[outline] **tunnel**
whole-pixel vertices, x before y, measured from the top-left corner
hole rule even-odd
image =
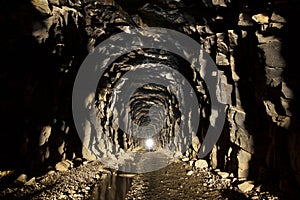
[[[297,103],[299,92],[299,79],[297,75],[297,15],[300,3],[296,0],[125,0],[2,0],[0,8],[0,42],[2,65],[0,76],[1,97],[0,102],[1,117],[0,164],[0,199],[90,199],[108,200],[125,199],[299,199],[300,175],[299,138],[299,110]]]

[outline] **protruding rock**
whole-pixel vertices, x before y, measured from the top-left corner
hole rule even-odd
[[[47,16],[51,15],[51,11],[49,7],[48,1],[46,0],[31,0],[32,5],[39,11],[42,15]]]
[[[284,95],[285,98],[289,99],[293,99],[294,97],[294,93],[293,92],[288,86],[285,82],[282,82],[282,89],[281,90]]]
[[[194,173],[191,169],[191,171],[188,171],[186,175],[190,176]]]
[[[29,185],[33,185],[37,182],[36,181],[35,177],[32,177],[31,179],[27,181],[24,185],[29,186]]]
[[[260,14],[253,15],[252,18],[254,21],[260,24],[265,24],[269,23],[269,17],[265,14],[260,13]]]
[[[254,185],[252,181],[246,181],[238,185],[238,187],[241,191],[245,193],[252,190],[254,187]]]
[[[227,6],[224,0],[212,0],[212,4],[216,6],[227,7]],[[226,2],[228,2],[227,0]]]
[[[253,24],[251,20],[251,16],[245,13],[241,13],[239,14],[239,18],[238,25],[241,26],[252,26]]]
[[[282,68],[286,67],[286,62],[282,55],[282,51],[281,44],[279,41],[274,41],[263,44],[257,46],[264,52],[266,65],[271,67],[275,67]]]
[[[192,146],[194,150],[194,151],[198,152],[200,147],[200,142],[198,137],[197,136],[193,136],[192,141]]]
[[[276,22],[283,23],[287,23],[287,20],[285,18],[278,14],[274,12],[273,12],[271,17],[271,21]]]
[[[25,174],[21,174],[15,179],[14,183],[18,184],[22,184],[26,183],[27,179],[27,175]]]
[[[208,168],[208,164],[206,160],[202,159],[198,159],[200,160],[195,161],[194,166],[195,164],[195,168],[200,169],[204,169]]]
[[[188,157],[184,157],[181,159],[184,163],[185,162],[189,161],[189,158]]]
[[[229,173],[227,172],[223,172],[221,171],[216,173],[219,175],[224,179],[228,178],[229,177]]]
[[[216,64],[220,66],[229,66],[229,61],[227,57],[227,56],[222,53],[217,53],[216,58]]]
[[[241,178],[247,178],[249,174],[249,163],[251,159],[252,155],[246,151],[245,151],[242,149],[240,149],[237,155],[237,159],[239,164],[238,165],[238,177]]]
[[[66,171],[73,167],[73,163],[72,162],[68,160],[63,160],[65,161],[62,161],[58,163],[55,165],[55,169],[58,171]]]
[[[48,1],[51,5],[60,6],[60,0],[48,0]]]

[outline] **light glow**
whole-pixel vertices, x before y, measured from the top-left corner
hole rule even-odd
[[[151,139],[147,139],[146,142],[146,146],[148,149],[152,149],[153,145],[154,145],[154,141]]]

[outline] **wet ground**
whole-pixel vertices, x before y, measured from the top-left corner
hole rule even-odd
[[[90,200],[113,200],[117,199],[128,200],[168,200],[180,200],[185,199],[192,200],[209,199],[207,200],[224,199],[240,200],[247,199],[284,199],[264,191],[260,191],[260,187],[253,187],[253,189],[243,193],[238,186],[240,183],[235,177],[223,177],[206,169],[196,169],[192,167],[187,163],[178,160],[163,168],[155,171],[137,174],[124,174],[122,173],[110,176],[97,185],[92,193]]]
[[[167,167],[158,171],[141,174],[134,178],[131,188],[127,195],[126,200],[143,199],[163,199],[225,199],[230,196],[236,199],[246,199],[244,194],[234,191],[231,185],[229,180],[223,180],[219,177],[205,171],[195,170],[192,171],[192,168],[187,164],[179,162],[175,162]],[[227,191],[231,190],[231,192]]]
[[[12,200],[16,199],[21,200],[56,200],[60,199],[65,200],[135,200],[139,199],[143,200],[186,199],[190,200],[203,199],[215,200],[216,199],[273,199],[287,199],[274,195],[267,191],[260,191],[260,186],[256,186],[246,192],[242,192],[237,185],[241,184],[236,178],[221,175],[205,169],[195,169],[185,162],[178,160],[163,168],[155,171],[137,174],[124,173],[107,170],[98,162],[91,162],[69,170],[61,172],[52,171],[40,177],[28,177],[27,181],[23,183],[13,181],[10,185],[6,183],[13,174],[0,176],[0,200]],[[3,185],[5,179],[7,188]]]

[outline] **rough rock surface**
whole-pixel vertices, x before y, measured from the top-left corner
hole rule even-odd
[[[70,199],[83,200],[105,200],[122,199],[126,200],[141,199],[225,199],[252,199],[265,200],[288,199],[284,194],[268,190],[249,181],[240,181],[227,173],[219,170],[200,169],[181,160],[177,160],[166,167],[156,171],[139,174],[128,174],[104,169],[101,163],[92,161],[66,171],[56,171],[50,170],[48,173],[38,177],[30,177],[30,179],[22,182],[16,182],[8,187],[1,187],[0,192],[0,198],[4,200],[44,200],[48,199],[53,200],[66,200]],[[18,174],[5,174],[2,178],[7,179],[6,182]],[[18,178],[25,174],[21,174]]]
[[[72,117],[72,88],[76,74],[84,58],[101,42],[111,35],[137,27],[158,26],[172,29],[182,32],[199,42],[215,61],[221,75],[221,81],[227,92],[228,107],[226,121],[221,137],[210,154],[206,159],[209,167],[231,173],[240,180],[246,179],[262,185],[266,185],[293,196],[299,195],[300,180],[299,133],[299,109],[297,100],[299,96],[299,79],[297,75],[298,52],[289,47],[297,46],[296,28],[298,23],[296,17],[299,12],[299,1],[273,0],[254,1],[192,0],[158,0],[146,1],[131,0],[127,1],[115,0],[46,0],[18,1],[2,0],[0,8],[0,48],[3,67],[0,73],[0,86],[1,90],[0,109],[3,116],[0,145],[1,167],[8,170],[17,169],[37,176],[56,166],[63,170],[70,169],[63,167],[61,162],[69,160],[73,163],[77,158],[94,159],[86,150],[79,138]],[[103,132],[120,143],[122,149],[133,149],[138,142],[125,137],[119,141],[111,136],[118,134],[118,127],[112,123],[111,114],[108,109],[111,85],[105,85],[99,93],[99,114],[107,123],[103,124]],[[119,71],[124,63],[133,66],[145,59],[151,59],[157,55],[167,56],[166,64],[184,66],[177,58],[164,52],[133,52],[131,60],[119,60],[108,77],[112,83],[130,68]],[[197,159],[197,152],[204,138],[209,112],[203,111],[203,119],[199,133],[195,134],[199,142],[193,142],[185,154],[188,161]],[[172,101],[170,106],[168,130],[161,136],[167,138],[169,131],[176,129],[175,122],[179,119],[176,115],[176,101]],[[143,117],[149,110],[136,114],[137,121],[149,120]],[[112,150],[101,142],[101,151]],[[159,93],[160,89],[151,88],[153,95]],[[25,182],[26,176],[20,176],[19,183]],[[205,91],[200,87],[201,94],[205,97]],[[168,96],[165,90],[162,96]],[[164,62],[161,58],[157,62]],[[168,140],[161,139],[162,143]]]
[[[112,172],[104,169],[102,165],[98,162],[94,161],[95,162],[90,162],[68,170],[60,171],[61,170],[55,171],[51,170],[47,173],[41,176],[37,177],[30,177],[30,179],[24,180],[23,184],[17,183],[13,184],[8,180],[13,178],[19,173],[12,174],[9,176],[2,177],[7,180],[2,180],[2,185],[0,194],[0,198],[4,200],[23,199],[23,200],[34,199],[36,200],[41,199],[86,199],[90,198],[92,188],[102,179],[104,179],[107,174]],[[10,187],[3,188],[6,183]]]

